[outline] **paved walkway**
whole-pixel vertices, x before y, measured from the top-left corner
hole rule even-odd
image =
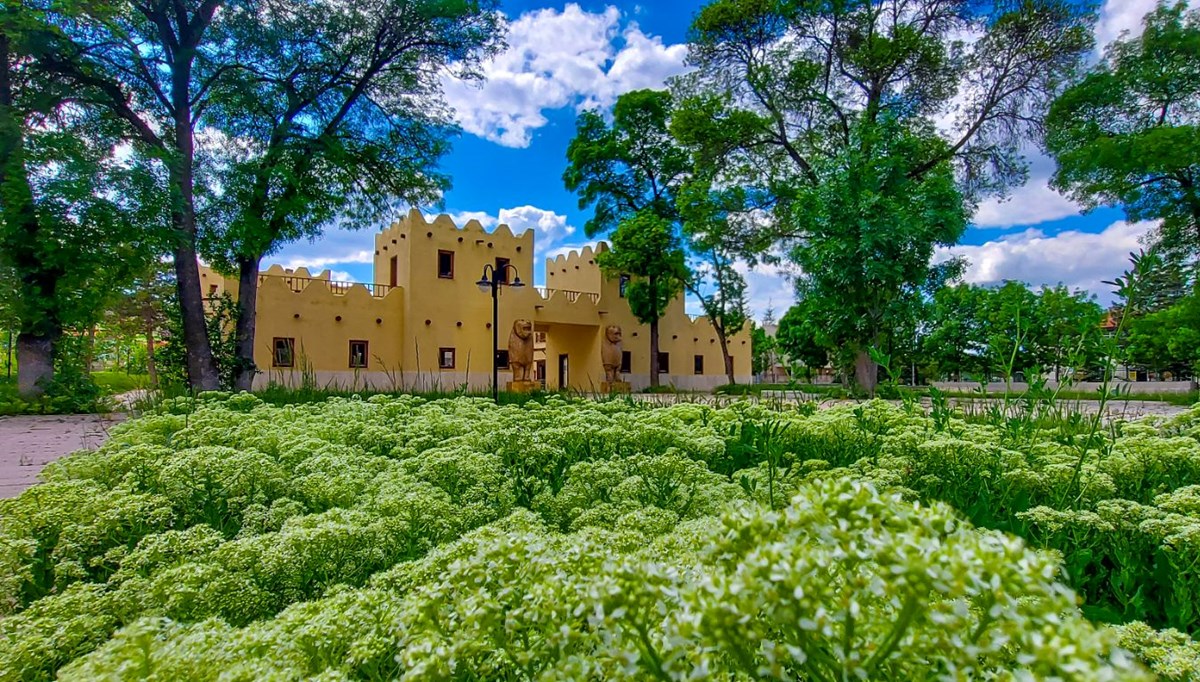
[[[76,415],[16,416],[0,417],[0,498],[14,497],[26,488],[37,482],[37,476],[45,465],[76,450],[96,448],[103,442],[110,427],[124,419],[124,414],[107,415]]]

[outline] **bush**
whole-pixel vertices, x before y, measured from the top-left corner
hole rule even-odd
[[[275,407],[252,396],[214,393],[164,401],[157,412],[119,425],[99,450],[62,459],[45,470],[47,482],[0,506],[0,680],[85,679],[582,679],[713,678],[868,679],[988,678],[1143,679],[1122,646],[1167,680],[1194,676],[1200,556],[1200,407],[1173,419],[1150,419],[1083,438],[1077,426],[1012,428],[872,402],[823,410],[776,410],[762,404],[645,406],[624,401],[589,402],[548,396],[541,402],[499,406],[478,398],[374,397]]]

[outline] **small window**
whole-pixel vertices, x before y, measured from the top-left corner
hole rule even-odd
[[[700,375],[704,374],[704,356],[698,354],[694,356],[694,372],[696,375]]]
[[[368,342],[364,340],[351,340],[349,343],[349,368],[366,368],[368,365]]]
[[[619,295],[621,298],[625,298],[627,293],[627,288],[630,281],[630,276],[625,274],[621,274],[619,278]]]
[[[508,350],[496,350],[496,365],[497,369],[509,369],[509,354]]]
[[[398,271],[399,269],[398,256],[392,256],[390,259],[390,265],[389,282],[390,286],[394,287],[398,286]]]
[[[508,275],[510,259],[497,257],[494,264],[494,275],[498,284],[508,284],[509,282]]]
[[[212,284],[209,287],[209,296],[214,297],[218,294],[219,286],[220,285]]]
[[[273,352],[272,365],[275,367],[294,367],[294,352],[295,342],[294,338],[288,337],[275,337],[273,340]]]
[[[546,332],[535,332],[535,344],[546,344]]]
[[[665,352],[660,352],[658,355],[659,360],[658,361],[659,368],[658,368],[661,373],[669,373],[669,353]]]
[[[621,373],[631,373],[632,355],[631,351],[622,351],[622,354],[620,370]]]
[[[438,277],[450,279],[454,278],[454,251],[438,250]]]
[[[455,369],[455,348],[439,348],[439,369]]]

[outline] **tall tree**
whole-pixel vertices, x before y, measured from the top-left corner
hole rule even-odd
[[[724,360],[724,368],[730,385],[736,383],[732,357],[728,347],[729,336],[743,329],[749,319],[746,304],[746,280],[736,268],[739,259],[753,258],[754,254],[748,252],[733,224],[738,214],[745,211],[747,203],[740,188],[714,190],[705,181],[694,179],[684,184],[677,201],[682,217],[682,230],[686,243],[686,249],[692,260],[691,275],[684,280],[685,289],[697,300],[716,333]]]
[[[804,272],[799,291],[826,320],[837,344],[856,355],[856,379],[866,390],[874,388],[877,370],[867,351],[888,333],[889,318],[910,309],[915,290],[934,288],[949,270],[928,267],[935,246],[956,242],[974,199],[1023,181],[1025,169],[1018,151],[1024,139],[1037,134],[1045,109],[1091,46],[1091,9],[1069,0],[999,0],[993,4],[964,0],[848,0],[828,3],[769,0],[716,0],[696,15],[690,36],[689,61],[698,68],[679,83],[700,105],[684,109],[709,112],[685,142],[706,146],[700,155],[730,170],[725,180],[771,192],[772,220],[762,223],[774,239],[784,240]]]
[[[650,326],[650,385],[659,386],[658,321],[688,275],[679,234],[679,214],[676,199],[691,166],[688,152],[677,144],[669,129],[673,97],[666,91],[641,90],[623,94],[614,105],[611,127],[599,112],[587,111],[578,118],[576,135],[567,149],[568,165],[563,177],[566,188],[579,194],[580,208],[594,207],[594,213],[584,226],[588,237],[609,233],[613,249],[601,264],[612,273],[624,272],[639,277],[627,296],[637,318]]]
[[[1160,220],[1155,242],[1169,257],[1191,260],[1200,255],[1200,9],[1188,11],[1186,2],[1163,2],[1145,17],[1142,35],[1114,41],[1083,80],[1065,91],[1053,104],[1047,119],[1046,147],[1058,162],[1054,185],[1088,207],[1121,205],[1131,220]]]
[[[66,331],[90,328],[100,318],[106,298],[140,265],[156,255],[152,242],[144,237],[143,228],[155,219],[152,199],[140,204],[135,198],[148,196],[138,183],[144,176],[137,157],[120,154],[120,126],[105,113],[78,106],[71,84],[41,72],[31,63],[49,29],[17,12],[6,11],[0,18],[0,262],[14,283],[8,301],[17,324],[18,388],[25,395],[39,395],[53,379],[56,364],[63,364],[60,344]]]
[[[935,375],[939,377],[950,377],[961,382],[963,374],[989,373],[990,361],[987,355],[988,345],[988,335],[984,320],[987,290],[968,284],[941,287],[932,297],[927,328],[922,341],[922,354],[925,360],[933,365]]]
[[[830,350],[827,342],[813,325],[805,301],[801,300],[789,309],[780,320],[776,336],[776,343],[790,361],[802,363],[807,382],[812,382],[814,370],[823,368],[830,362]]]
[[[213,234],[214,261],[239,275],[236,341],[238,360],[233,387],[249,391],[255,374],[254,358],[256,303],[261,259],[289,241],[316,237],[334,219],[348,225],[366,225],[399,204],[435,203],[450,183],[436,168],[454,128],[440,90],[441,77],[451,72],[462,79],[478,77],[480,60],[500,48],[501,20],[494,0],[394,0],[365,4],[312,0],[261,0],[224,20],[220,37],[241,48],[243,67],[214,87],[207,123],[220,130],[218,155],[224,163],[220,183],[226,190],[217,206],[218,234]]]
[[[1053,371],[1055,380],[1061,380],[1061,369],[1079,370],[1097,362],[1096,352],[1101,334],[1100,324],[1103,318],[1103,310],[1093,296],[1082,290],[1072,291],[1060,284],[1055,286],[1045,286],[1038,293],[1038,318],[1034,336],[1035,344],[1040,348],[1040,356]]]
[[[610,235],[611,249],[597,255],[597,262],[603,270],[614,275],[628,274],[632,278],[626,288],[626,298],[635,317],[641,322],[649,326],[651,357],[651,386],[659,386],[659,321],[670,303],[680,291],[682,283],[688,278],[688,271],[677,231],[669,221],[647,209],[624,219]]]
[[[43,0],[31,0],[20,5],[22,22],[44,26],[33,57],[37,70],[72,84],[78,105],[102,108],[124,123],[126,136],[163,164],[171,220],[165,234],[173,258],[189,381],[194,390],[216,390],[220,381],[207,333],[197,257],[197,177],[204,169],[197,166],[197,128],[215,85],[225,76],[250,66],[239,61],[241,45],[213,40],[213,26],[224,16],[252,9],[238,0],[156,0],[126,4],[66,4]]]

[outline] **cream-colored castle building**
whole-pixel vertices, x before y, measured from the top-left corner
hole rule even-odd
[[[345,389],[408,390],[484,390],[491,387],[492,298],[477,285],[487,264],[513,278],[513,265],[526,287],[499,286],[500,388],[512,377],[504,365],[509,334],[516,319],[531,320],[535,332],[534,378],[550,390],[599,391],[605,377],[600,357],[605,328],[615,324],[623,329],[622,377],[636,390],[649,385],[650,352],[648,327],[636,321],[623,294],[627,277],[609,278],[600,271],[591,247],[546,260],[546,287],[533,287],[534,231],[515,236],[505,224],[490,232],[474,219],[460,228],[445,214],[429,222],[415,209],[407,217],[375,235],[373,284],[333,281],[328,270],[316,274],[272,265],[261,274],[257,305],[255,362],[260,371],[255,385],[312,383]],[[660,323],[660,383],[688,390],[706,390],[727,383],[718,337],[706,317],[688,317],[681,294],[668,308]],[[738,383],[748,383],[752,377],[749,326],[729,338],[729,349]],[[207,295],[236,294],[237,280],[202,267],[202,285]]]

